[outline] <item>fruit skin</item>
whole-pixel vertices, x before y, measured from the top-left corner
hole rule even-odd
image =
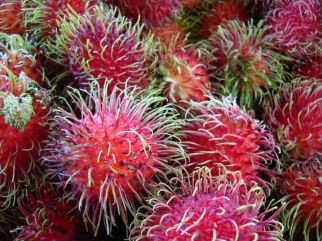
[[[124,0],[112,0],[113,4],[117,6],[121,9],[123,15],[135,21],[141,20],[145,24],[149,27],[156,27],[160,25],[164,22],[177,15],[182,7],[185,1],[183,0]]]
[[[142,37],[142,27],[138,24],[133,24],[127,19],[121,16],[117,9],[100,5],[90,9],[82,16],[72,16],[60,25],[61,35],[57,36],[57,41],[52,42],[48,47],[52,50],[50,55],[58,61],[67,66],[74,78],[75,85],[80,88],[88,88],[89,83],[94,80],[98,80],[102,87],[107,80],[109,83],[109,94],[115,86],[123,88],[128,85],[136,85],[141,87],[145,87],[149,84],[148,80],[153,71],[156,56],[154,54],[155,50],[152,39],[152,36]]]
[[[211,86],[209,70],[207,67],[207,61],[205,57],[206,51],[202,48],[191,46],[182,49],[175,44],[167,48],[166,47],[161,55],[160,62],[160,72],[162,77],[153,84],[160,89],[163,96],[167,97],[170,102],[180,105],[187,105],[183,102],[192,100],[197,101],[208,100],[207,94],[211,94]]]
[[[322,169],[321,160],[316,158],[305,161],[301,160],[292,160],[292,165],[288,167],[286,171],[281,174],[283,178],[280,183],[280,187],[283,194],[284,194],[287,205],[282,214],[282,221],[285,225],[290,235],[290,240],[299,240],[303,234],[304,238],[300,240],[311,241],[313,237],[317,238],[313,240],[322,240],[322,233],[321,235],[322,228],[321,220],[322,200]]]
[[[211,35],[213,33],[217,31],[219,25],[223,26],[227,23],[227,21],[237,19],[243,22],[247,22],[250,18],[250,14],[248,12],[246,8],[242,3],[237,0],[220,0],[214,5],[213,5],[212,9],[207,12],[206,16],[203,20],[201,34],[204,39],[208,39]]]
[[[321,47],[319,47],[322,36],[322,16],[321,12],[322,8],[320,0],[279,0],[274,2],[274,3],[266,17],[265,24],[269,29],[267,33],[270,41],[275,44],[273,45],[278,51],[295,58],[301,58],[307,56],[311,56]]]
[[[280,144],[286,155],[295,159],[308,159],[312,157],[318,157],[322,155],[322,80],[297,78],[291,81],[291,83],[285,84],[280,92],[276,93],[271,100],[267,100],[264,104],[264,119]]]
[[[0,0],[0,31],[9,34],[19,34],[21,35],[25,33],[26,29],[23,24],[23,22],[22,5],[20,0]]]
[[[49,176],[59,178],[59,183],[64,186],[68,185],[71,189],[70,195],[78,198],[78,206],[82,210],[84,220],[88,220],[95,230],[96,235],[101,222],[105,224],[107,234],[110,234],[112,226],[115,225],[115,214],[121,215],[126,225],[127,215],[135,212],[136,200],[140,201],[146,188],[151,188],[155,183],[152,177],[161,175],[169,169],[174,169],[169,164],[175,162],[177,158],[183,158],[183,151],[178,140],[178,131],[182,124],[177,118],[176,112],[170,105],[160,106],[160,102],[164,101],[163,97],[142,96],[142,92],[137,92],[135,88],[123,90],[115,89],[107,96],[107,84],[102,90],[97,87],[98,83],[94,81],[89,92],[83,91],[89,104],[83,100],[80,93],[73,88],[70,94],[73,102],[76,106],[75,113],[71,108],[69,111],[57,110],[52,127],[51,132],[53,138],[47,147],[44,160],[47,166]]]
[[[273,136],[260,121],[256,120],[251,112],[246,112],[238,106],[235,99],[230,96],[217,99],[213,97],[210,100],[198,103],[192,102],[185,114],[187,123],[183,130],[183,135],[182,140],[189,156],[189,160],[191,167],[187,170],[202,166],[206,166],[212,169],[214,175],[218,175],[223,164],[229,171],[240,171],[248,186],[252,186],[254,182],[258,183],[264,186],[268,184],[263,177],[270,177],[272,180],[274,176],[268,165],[273,164],[278,167],[279,163],[276,152],[278,145]]]
[[[263,26],[263,22],[260,22],[255,26],[252,21],[246,24],[238,20],[231,20],[223,26],[219,26],[217,31],[209,39],[211,50],[214,57],[213,64],[216,68],[214,72],[214,77],[218,79],[222,84],[221,91],[224,95],[232,94],[238,96],[240,105],[249,108],[256,102],[261,103],[265,90],[278,88],[281,83],[285,72],[281,61],[286,58],[271,50],[269,44],[266,40],[264,34],[266,30]]]
[[[296,72],[296,76],[301,77],[307,78],[311,78],[322,79],[322,52],[314,56],[308,58],[302,61],[301,61],[299,69]]]
[[[95,5],[99,1],[95,0],[62,0],[58,1],[54,0],[23,0],[23,4],[29,8],[24,8],[25,19],[25,23],[28,27],[28,31],[40,39],[45,40],[49,37],[55,39],[56,34],[60,32],[58,23],[64,18],[67,22],[70,15],[82,15],[86,13],[87,9]]]
[[[280,211],[272,211],[278,207],[268,207],[261,212],[260,210],[265,202],[265,195],[262,189],[256,187],[248,188],[238,173],[228,172],[219,176],[215,177],[211,175],[211,169],[203,168],[198,170],[188,178],[175,177],[168,183],[160,183],[148,201],[148,205],[141,208],[134,223],[131,233],[131,240],[138,241],[162,241],[168,240],[187,241],[193,240],[198,241],[225,240],[237,240],[242,241],[257,240],[261,241],[268,240],[282,240],[282,233],[283,225],[275,219]]]
[[[75,206],[74,200],[65,200],[61,193],[53,186],[48,183],[44,183],[39,187],[37,188],[37,192],[28,193],[28,196],[19,202],[19,209],[22,214],[22,219],[26,221],[26,224],[19,227],[15,230],[18,234],[14,241],[24,241],[28,240],[37,241],[42,241],[46,240],[51,241],[76,241],[75,234],[78,225],[80,225],[75,213],[74,204]]]

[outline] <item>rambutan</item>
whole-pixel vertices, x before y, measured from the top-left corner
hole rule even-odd
[[[285,196],[287,204],[282,216],[284,224],[289,232],[290,240],[303,240],[308,241],[315,236],[317,240],[322,240],[322,224],[321,220],[322,206],[322,169],[321,160],[313,159],[302,163],[293,161],[293,163],[286,171],[282,173],[283,178],[281,181],[281,189]],[[299,239],[301,232],[305,239]],[[315,235],[313,234],[315,230]]]
[[[9,34],[24,34],[26,30],[23,24],[23,18],[21,1],[19,0],[0,0],[0,31]]]
[[[273,178],[273,174],[268,165],[273,163],[276,167],[279,165],[276,152],[278,146],[273,137],[267,129],[258,120],[254,119],[253,115],[242,110],[237,104],[235,99],[228,97],[224,97],[220,100],[212,97],[210,100],[199,103],[192,103],[190,108],[186,111],[187,124],[183,129],[183,135],[182,140],[189,156],[191,168],[206,166],[212,169],[214,175],[218,175],[223,164],[229,171],[239,171],[249,186],[256,182],[266,187],[265,178],[269,177]]]
[[[135,21],[141,20],[145,24],[150,27],[155,27],[161,25],[164,21],[168,20],[178,14],[183,5],[184,0],[126,0],[112,0],[113,4],[119,7],[124,15],[125,16]]]
[[[1,145],[0,158],[0,191],[6,194],[7,199],[1,203],[1,207],[5,207],[13,203],[21,185],[25,186],[29,185],[29,179],[36,160],[39,156],[39,151],[43,142],[47,137],[48,132],[47,117],[49,112],[48,101],[48,93],[43,89],[34,81],[29,78],[22,72],[19,77],[14,75],[8,69],[6,75],[0,75],[0,141]]]
[[[213,5],[211,9],[207,12],[202,25],[201,34],[204,39],[208,39],[212,33],[216,32],[219,26],[223,26],[225,24],[230,20],[237,19],[241,21],[246,22],[250,19],[250,15],[247,10],[245,6],[238,0],[220,0]]]
[[[215,70],[214,74],[222,83],[222,91],[224,95],[231,94],[238,97],[239,101],[242,106],[250,107],[255,100],[260,102],[264,94],[264,89],[277,88],[282,81],[283,73],[283,66],[280,62],[281,56],[268,48],[264,35],[265,29],[262,28],[262,21],[256,26],[253,25],[252,21],[246,24],[238,20],[231,20],[223,26],[219,26],[217,30],[209,39],[213,54],[215,59],[214,63]]]
[[[22,218],[26,221],[26,224],[19,227],[15,230],[19,235],[13,240],[18,241],[25,241],[29,240],[36,241],[76,241],[75,234],[77,228],[78,222],[74,207],[75,205],[73,200],[65,200],[57,190],[49,184],[43,184],[37,191],[37,193],[28,193],[27,197],[19,203],[19,208],[23,216]]]
[[[84,16],[72,16],[60,25],[60,29],[62,33],[58,38],[50,47],[53,51],[53,55],[57,54],[63,64],[68,65],[75,82],[78,87],[85,87],[95,79],[99,81],[102,87],[107,80],[109,83],[109,92],[117,85],[119,88],[123,88],[127,85],[136,85],[142,87],[148,86],[148,79],[154,66],[154,50],[152,36],[142,38],[142,26],[137,24],[133,25],[129,20],[121,16],[116,8],[110,9],[102,5],[89,9]]]
[[[170,105],[160,106],[160,102],[164,101],[163,97],[142,96],[142,92],[134,88],[122,90],[114,88],[111,95],[107,95],[107,85],[101,90],[97,88],[98,82],[93,82],[90,92],[85,92],[88,103],[83,100],[78,90],[72,90],[71,97],[77,108],[77,116],[74,111],[57,110],[52,127],[52,133],[53,138],[46,150],[44,161],[48,166],[48,176],[59,176],[61,185],[71,186],[70,195],[78,197],[79,207],[83,212],[84,220],[88,221],[97,232],[100,223],[104,222],[108,235],[115,224],[115,212],[122,216],[123,220],[127,223],[127,212],[135,212],[135,199],[140,201],[146,187],[150,188],[154,184],[153,177],[160,175],[166,170],[167,164],[183,157],[183,150],[177,140],[177,132],[182,125],[174,109]]]
[[[23,5],[29,6],[24,9],[25,18],[25,22],[28,27],[28,31],[37,36],[43,38],[51,37],[55,39],[56,33],[57,35],[60,31],[58,24],[63,18],[67,22],[70,15],[83,15],[90,7],[95,5],[99,0],[58,0],[60,1],[52,0],[23,0]]]
[[[264,118],[267,124],[275,135],[281,145],[283,150],[294,159],[307,159],[313,157],[317,157],[322,155],[322,81],[314,79],[302,80],[304,79],[294,79],[291,83],[283,85],[283,89],[274,96],[272,101],[268,100],[264,106],[265,113]]]
[[[201,101],[208,99],[207,94],[210,94],[211,90],[210,75],[206,66],[206,61],[204,61],[203,50],[192,47],[186,48],[188,49],[171,47],[164,51],[162,58],[161,56],[160,72],[162,76],[158,82],[157,86],[162,89],[162,94],[167,97],[170,102],[181,104],[183,100],[188,101],[190,100]]]
[[[132,240],[151,241],[164,241],[168,240],[187,241],[193,240],[198,241],[225,240],[247,241],[251,240],[264,241],[282,240],[282,233],[283,225],[275,219],[280,210],[272,211],[278,207],[267,207],[264,211],[260,211],[265,203],[265,195],[261,188],[256,187],[248,188],[238,173],[234,173],[228,172],[217,177],[212,177],[210,169],[203,168],[197,172],[191,177],[187,178],[175,178],[171,179],[170,184],[161,183],[157,186],[155,194],[148,200],[149,206],[141,208],[145,211],[136,215],[139,221],[134,227],[131,232]]]
[[[322,52],[321,54],[313,56],[301,61],[299,69],[296,71],[296,75],[300,77],[309,78],[311,78],[322,79]]]
[[[273,3],[272,9],[268,12],[265,23],[268,28],[268,41],[271,41],[276,49],[281,52],[292,57],[299,58],[307,56],[311,56],[316,52],[315,50],[319,47],[322,36],[322,13],[321,15],[322,8],[320,0],[278,0]]]
[[[41,67],[41,62],[38,53],[39,51],[27,40],[17,34],[9,35],[4,33],[0,33],[0,75],[6,75],[8,68],[14,75],[19,76],[23,72],[26,76],[34,81],[38,82],[39,84],[44,85],[43,71]]]

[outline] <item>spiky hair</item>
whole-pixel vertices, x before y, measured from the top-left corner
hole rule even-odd
[[[100,223],[104,222],[108,235],[115,224],[115,213],[121,215],[125,223],[127,223],[127,211],[135,212],[135,200],[140,200],[146,187],[150,188],[154,185],[153,176],[159,176],[172,169],[169,165],[184,157],[183,151],[180,144],[178,130],[182,126],[182,121],[177,119],[176,111],[170,105],[160,106],[160,102],[165,101],[163,97],[144,96],[134,88],[128,88],[122,91],[116,87],[109,96],[107,92],[107,85],[100,89],[97,82],[93,82],[89,91],[82,91],[87,101],[83,99],[80,92],[72,88],[69,93],[72,101],[76,106],[76,113],[71,106],[70,110],[57,109],[52,128],[53,139],[48,146],[44,160],[48,167],[48,176],[59,176],[61,185],[70,185],[73,191],[69,195],[79,195],[79,207],[83,212],[84,220],[88,220],[97,233]]]
[[[213,177],[210,169],[204,167],[189,175],[185,174],[171,179],[169,183],[160,183],[148,201],[148,205],[141,208],[138,213],[131,232],[132,240],[142,240],[146,241],[153,240],[176,240],[176,236],[183,240],[250,240],[252,239],[261,241],[268,240],[281,240],[282,236],[283,225],[275,219],[280,210],[276,211],[277,206],[271,207],[267,207],[265,211],[259,212],[263,207],[265,200],[265,195],[262,189],[258,187],[248,188],[238,172],[222,172],[219,176]]]

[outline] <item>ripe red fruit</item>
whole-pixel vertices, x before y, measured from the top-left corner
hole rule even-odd
[[[0,31],[9,34],[24,34],[26,30],[23,24],[23,20],[22,7],[21,0],[0,0]]]
[[[320,41],[322,37],[322,17],[321,12],[322,8],[320,0],[279,0],[274,2],[272,9],[268,13],[266,19],[266,26],[269,27],[268,34],[269,38],[268,41],[272,41],[276,49],[283,53],[296,58],[299,58],[313,55],[320,44]]]
[[[24,4],[28,6],[28,8],[24,8],[25,17],[25,21],[28,26],[30,32],[44,38],[50,37],[54,38],[60,30],[57,23],[64,19],[68,21],[69,15],[80,15],[85,14],[88,8],[95,5],[99,0],[58,0],[60,1],[52,0],[24,0]]]
[[[322,81],[314,79],[302,80],[304,79],[295,79],[290,84],[286,84],[281,91],[274,96],[272,102],[267,101],[264,108],[265,112],[264,118],[286,153],[295,159],[307,159],[313,157],[318,157],[322,155]]]
[[[211,10],[208,10],[202,24],[201,34],[204,39],[208,39],[212,33],[216,32],[219,26],[222,26],[228,23],[229,20],[237,19],[243,22],[247,22],[250,18],[250,16],[246,8],[242,3],[237,0],[220,0],[213,5]]]
[[[237,20],[231,20],[223,26],[219,26],[218,30],[209,39],[213,54],[215,58],[214,65],[217,68],[214,73],[216,77],[222,82],[222,93],[226,95],[231,93],[239,98],[241,106],[249,107],[253,104],[254,100],[260,102],[264,94],[264,89],[277,88],[282,81],[283,73],[283,67],[279,60],[283,57],[266,47],[268,43],[264,37],[265,28],[263,30],[261,21],[256,27],[251,21],[247,24]]]
[[[78,218],[75,214],[74,204],[75,206],[74,200],[65,200],[57,190],[48,184],[45,184],[39,188],[38,187],[37,193],[28,193],[27,197],[19,203],[19,208],[24,216],[23,218],[26,222],[26,224],[21,226],[16,229],[19,233],[13,241],[24,241],[28,240],[37,241],[77,241],[75,234],[77,227],[79,224]]]
[[[165,1],[155,0],[112,0],[113,3],[120,8],[123,14],[127,17],[132,19],[136,21],[140,19],[143,23],[150,27],[155,27],[161,25],[165,21],[176,15],[179,11],[183,5],[184,0],[169,0]]]
[[[322,54],[321,54],[310,57],[302,61],[301,60],[301,64],[296,74],[301,77],[301,76],[305,78],[311,78],[322,79]]]
[[[7,75],[0,75],[0,141],[1,145],[0,160],[0,186],[1,192],[6,193],[6,200],[0,204],[6,206],[11,204],[11,201],[15,201],[15,197],[20,189],[21,185],[29,185],[29,176],[39,155],[39,151],[42,145],[42,141],[47,138],[48,130],[47,124],[48,120],[47,116],[49,112],[47,92],[39,87],[37,83],[25,76],[23,72],[19,77],[14,75],[8,70]]]
[[[275,219],[280,211],[271,212],[277,207],[268,208],[264,211],[260,211],[265,203],[265,194],[259,187],[248,188],[238,174],[229,172],[224,175],[216,177],[211,176],[211,170],[205,168],[200,170],[191,177],[182,180],[178,178],[173,178],[169,184],[160,183],[156,190],[155,194],[150,198],[148,208],[142,208],[144,212],[137,215],[139,221],[131,232],[133,241],[166,241],[170,240],[185,241],[194,241],[231,240],[246,241],[253,240],[264,241],[282,240],[282,233],[283,225]]]
[[[0,57],[0,75],[7,75],[7,69],[9,69],[14,75],[19,76],[23,72],[26,76],[34,81],[38,82],[39,84],[44,85],[43,80],[43,72],[41,68],[41,63],[40,59],[38,55],[38,51],[31,43],[20,36],[16,34],[10,35],[4,33],[0,33],[0,50],[2,53]]]
[[[181,157],[182,150],[179,143],[173,142],[177,129],[181,127],[181,121],[177,120],[176,112],[169,106],[161,106],[159,102],[165,100],[160,97],[143,97],[142,92],[136,93],[137,89],[121,91],[115,87],[110,96],[106,95],[107,86],[101,91],[95,87],[85,94],[90,103],[85,103],[78,91],[72,90],[77,94],[70,94],[76,106],[78,115],[72,110],[68,111],[58,110],[52,128],[53,139],[47,148],[45,160],[50,174],[59,177],[61,185],[71,185],[72,193],[79,197],[79,206],[82,210],[84,218],[90,221],[96,231],[100,223],[104,222],[108,235],[111,231],[111,226],[115,224],[115,213],[121,215],[125,223],[127,223],[127,211],[134,212],[135,208],[135,200],[140,200],[145,188],[155,184],[152,178],[157,175],[161,175],[167,163]],[[160,105],[152,109],[150,107]]]
[[[63,22],[60,29],[62,34],[58,36],[58,40],[52,43],[51,48],[53,51],[53,55],[57,54],[63,64],[69,65],[70,71],[74,77],[76,85],[81,88],[87,88],[89,83],[97,79],[102,87],[107,80],[109,83],[109,93],[116,85],[122,89],[127,85],[136,85],[142,87],[148,86],[148,79],[154,65],[154,50],[152,37],[141,38],[142,27],[137,24],[133,25],[129,20],[121,16],[116,9],[109,9],[103,6],[97,6],[87,11],[85,15],[81,16],[70,16],[68,22]]]
[[[294,161],[295,163],[289,167],[286,171],[282,173],[283,178],[281,181],[281,185],[282,191],[286,197],[287,206],[282,216],[283,218],[283,222],[289,232],[290,240],[299,240],[299,234],[303,234],[305,241],[313,240],[309,237],[316,237],[316,240],[322,240],[322,234],[321,214],[322,206],[322,169],[321,160],[313,159],[302,164],[302,163]]]
[[[202,49],[198,49],[191,47],[186,49],[171,47],[164,51],[162,58],[161,56],[160,72],[162,75],[157,86],[162,89],[162,94],[167,97],[169,101],[174,103],[183,104],[183,101],[188,101],[192,100],[197,101],[202,101],[208,99],[207,94],[210,94],[211,90],[210,75],[206,66],[206,62],[203,57]]]
[[[253,115],[242,110],[231,97],[226,97],[221,100],[212,98],[210,100],[199,103],[192,103],[185,116],[187,117],[187,125],[184,127],[182,140],[190,158],[191,168],[206,166],[212,169],[214,176],[219,174],[223,164],[228,171],[240,171],[242,176],[247,184],[251,186],[254,181],[261,184],[267,183],[263,178],[268,176],[273,177],[272,172],[266,164],[274,163],[278,165],[276,150],[277,144],[272,136],[258,120],[254,119]]]

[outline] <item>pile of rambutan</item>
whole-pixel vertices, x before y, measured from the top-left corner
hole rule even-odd
[[[22,0],[0,0],[0,241],[235,241],[322,241],[322,0]]]

